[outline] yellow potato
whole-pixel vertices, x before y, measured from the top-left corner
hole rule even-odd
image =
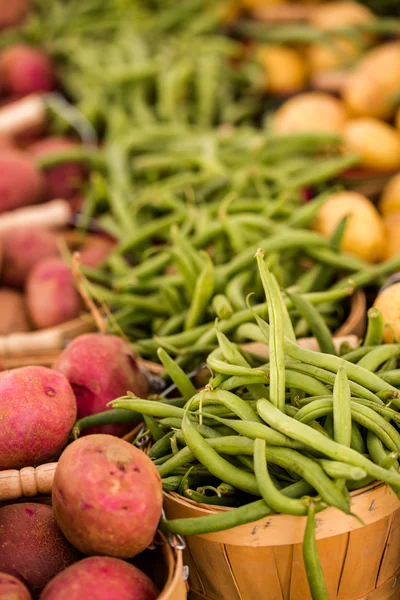
[[[347,215],[349,216],[341,246],[342,250],[358,256],[368,262],[378,262],[383,258],[385,250],[385,230],[383,222],[378,212],[372,203],[364,195],[351,191],[343,191],[331,195],[322,206],[317,216],[314,228],[327,238],[329,238],[342,218]]]
[[[384,188],[378,204],[379,209],[381,213],[385,216],[393,213],[400,212],[400,172],[390,179]]]
[[[385,343],[400,342],[400,281],[388,287],[380,294],[379,294],[374,303],[374,306],[380,310],[382,314],[384,323],[384,332],[383,339]]]
[[[251,11],[252,10],[258,10],[267,7],[271,5],[282,4],[283,4],[287,3],[283,0],[241,0],[241,3],[243,7]]]
[[[371,49],[357,64],[347,77],[343,88],[342,95],[345,104],[349,112],[357,116],[369,116],[386,119],[393,115],[396,107],[395,99],[400,87],[400,42],[390,42]]]
[[[303,88],[306,82],[307,76],[307,66],[305,61],[301,54],[293,48],[277,45],[264,45],[259,47],[256,54],[259,61],[262,65],[265,73],[264,84],[265,89],[274,94],[288,94],[294,92]]]
[[[386,234],[385,250],[385,254],[384,258],[387,259],[400,254],[400,212],[389,214],[383,218]]]
[[[307,93],[299,94],[288,100],[276,111],[273,122],[273,129],[276,133],[285,134],[300,132],[312,131],[331,132],[336,133],[342,131],[346,118],[346,113],[341,101],[328,94],[321,92],[311,92]]]
[[[311,25],[321,30],[326,31],[367,22],[374,20],[375,18],[374,14],[365,6],[356,2],[333,2],[328,4],[324,4],[315,9],[310,16]],[[320,72],[342,67],[353,61],[360,53],[360,46],[348,38],[341,36],[335,36],[333,40],[336,46],[334,49],[322,44],[315,44],[310,47],[309,52],[309,58],[313,72]],[[369,34],[362,35],[365,42],[372,38]]]
[[[379,171],[391,171],[400,168],[400,136],[397,130],[381,120],[369,117],[364,117],[347,121],[344,127],[343,134],[345,152],[358,154],[361,158],[361,164],[366,167]]]

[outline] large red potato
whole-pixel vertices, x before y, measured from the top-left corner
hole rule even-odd
[[[68,265],[60,257],[49,257],[41,260],[32,268],[27,277],[26,285],[27,305],[32,322],[38,329],[56,326],[79,316],[81,308],[81,299],[75,287],[71,271]]]
[[[0,148],[0,213],[18,208],[24,206],[37,203],[42,199],[44,191],[44,180],[41,172],[37,169],[29,155],[21,151],[13,149]]]
[[[17,503],[0,508],[0,570],[15,576],[25,584],[33,594],[37,594],[55,575],[78,559],[79,554],[68,542],[62,534],[57,525],[52,508],[47,505],[36,503]]]
[[[56,233],[43,227],[26,227],[11,228],[2,232],[1,237],[3,244],[3,265],[1,273],[1,280],[5,285],[9,285],[13,287],[23,287],[30,269],[41,259],[58,254],[57,237]]]
[[[69,381],[77,399],[78,418],[107,410],[110,401],[131,391],[140,397],[146,397],[148,393],[148,380],[140,370],[129,346],[125,341],[116,336],[94,333],[82,335],[73,340],[61,354],[53,366],[54,369],[64,374]],[[132,428],[132,424],[125,423],[121,424],[105,425],[99,427],[86,429],[84,433],[108,433],[113,435],[122,436]]]
[[[162,505],[162,492],[161,479],[155,466],[147,455],[129,443],[113,436],[101,434],[94,434],[76,440],[66,448],[59,459],[55,473],[52,492],[52,502],[58,525],[69,541],[83,553],[93,555],[108,555],[121,558],[127,558],[137,555],[149,546],[153,539],[161,515]]]
[[[45,174],[47,193],[49,199],[59,198],[64,199],[71,199],[77,194],[81,187],[85,176],[85,170],[83,166],[75,162],[68,162],[45,170]],[[76,142],[67,138],[53,136],[37,141],[29,147],[30,153],[36,157],[42,157],[50,155],[55,152],[66,150],[80,145]]]
[[[25,44],[15,44],[7,47],[0,55],[0,76],[1,88],[7,95],[25,95],[37,92],[48,92],[55,88],[56,83],[54,69],[50,58],[46,53],[39,49]]]
[[[26,466],[34,466],[56,456],[64,447],[68,441],[70,431],[76,419],[76,401],[71,387],[68,381],[62,374],[47,368],[38,366],[30,366],[3,372],[0,377],[0,470],[7,469],[19,469]]]
[[[85,598],[92,600],[155,600],[158,596],[158,591],[149,578],[141,571],[134,566],[124,561],[115,558],[95,556],[84,559],[76,563],[57,575],[46,587],[40,596],[40,600],[81,600]]]

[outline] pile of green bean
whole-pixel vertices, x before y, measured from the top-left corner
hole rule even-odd
[[[266,299],[263,309],[248,307],[251,317],[237,329],[238,338],[262,340],[269,346],[269,361],[243,350],[223,333],[221,320],[213,329],[219,344],[208,356],[207,364],[212,376],[204,389],[197,391],[191,380],[163,348],[158,348],[158,356],[179,393],[175,398],[140,399],[130,395],[113,401],[111,415],[125,419],[142,417],[154,441],[149,453],[161,476],[165,490],[174,491],[195,502],[232,507],[230,511],[219,512],[205,517],[161,521],[164,530],[183,535],[191,535],[219,531],[254,521],[275,513],[308,516],[304,545],[304,557],[314,600],[327,598],[316,549],[313,514],[331,505],[351,515],[351,492],[377,480],[385,482],[400,497],[400,476],[397,458],[400,452],[399,422],[400,345],[382,345],[383,321],[377,309],[370,310],[367,334],[363,345],[351,351],[343,348],[337,353],[328,329],[320,318],[314,330],[323,352],[312,351],[298,346],[287,306],[288,298],[307,320],[313,321],[317,312],[305,295],[283,292],[266,264],[262,250],[257,250],[256,257],[260,278]]]

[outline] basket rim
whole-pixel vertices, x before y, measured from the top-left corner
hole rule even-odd
[[[207,540],[223,544],[247,546],[273,546],[302,544],[307,517],[279,514],[275,514],[254,522],[219,532],[198,535]],[[352,512],[362,519],[363,523],[367,526],[387,517],[391,514],[400,509],[400,500],[392,490],[383,482],[376,482],[365,488],[352,492]],[[317,515],[316,526],[316,539],[321,539],[343,534],[363,527],[361,522],[351,515],[347,515],[333,507],[328,507]],[[216,507],[204,504],[198,504],[175,493],[164,491],[164,507],[168,519],[189,518],[205,516],[232,509],[223,507]]]

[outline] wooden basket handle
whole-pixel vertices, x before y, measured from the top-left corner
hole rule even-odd
[[[17,334],[12,334],[5,336],[0,336],[0,357],[10,357],[23,356],[27,354],[36,354],[54,350],[58,350],[62,349],[63,341],[63,333],[55,328],[47,330]]]
[[[68,224],[71,217],[71,209],[69,204],[66,200],[56,199],[41,205],[25,207],[4,213],[0,216],[0,232],[7,230],[14,227],[20,227],[24,226],[35,227],[41,226],[44,227],[59,228]]]
[[[33,497],[41,494],[50,495],[55,471],[57,464],[56,462],[41,465],[37,467],[26,467],[20,470],[8,470],[0,471],[0,501],[5,501],[14,500],[25,497]]]
[[[0,135],[14,137],[32,129],[36,129],[44,125],[47,119],[45,104],[39,94],[33,94],[9,104],[0,109]]]

